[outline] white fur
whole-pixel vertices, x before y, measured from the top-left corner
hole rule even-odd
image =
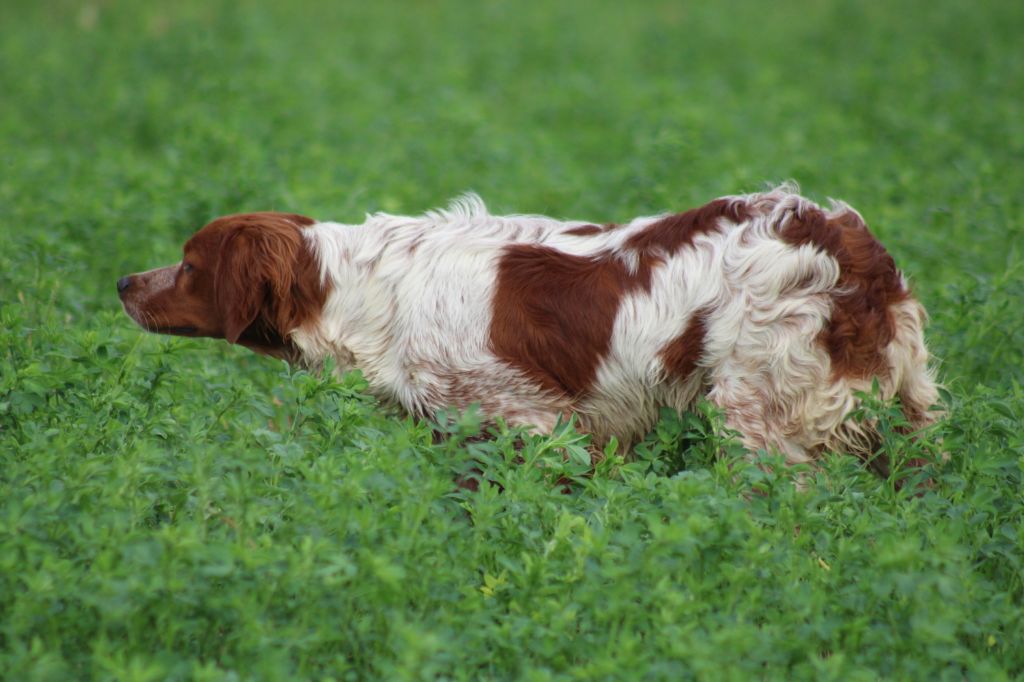
[[[743,433],[748,447],[780,449],[791,462],[806,461],[822,448],[855,447],[864,437],[846,418],[857,402],[853,391],[870,389],[870,381],[832,380],[829,355],[815,340],[828,321],[840,271],[836,260],[810,245],[794,248],[779,239],[779,231],[792,216],[813,205],[786,186],[771,192],[731,198],[745,203],[756,212],[751,220],[700,236],[653,271],[651,291],[637,290],[624,297],[615,320],[610,351],[600,364],[594,388],[579,400],[547,393],[521,371],[499,360],[488,345],[499,258],[509,244],[537,244],[578,256],[611,254],[635,271],[639,255],[626,247],[627,239],[663,216],[640,218],[618,228],[585,237],[568,234],[566,230],[591,223],[532,216],[491,216],[477,195],[465,195],[447,208],[416,217],[371,214],[361,226],[318,222],[304,232],[331,290],[319,322],[290,334],[308,362],[334,357],[340,372],[359,367],[376,395],[422,417],[450,405],[461,407],[477,401],[484,413],[546,431],[571,410],[580,414],[581,423],[599,442],[614,436],[626,444],[642,436],[655,422],[661,405],[684,410],[702,393],[726,409],[728,423]],[[898,304],[897,336],[886,351],[893,371],[882,387],[885,397],[910,394],[918,404],[929,405],[937,398],[921,334],[924,313],[915,301]],[[692,315],[703,308],[711,310],[698,371],[686,379],[667,376],[658,353],[684,330]]]

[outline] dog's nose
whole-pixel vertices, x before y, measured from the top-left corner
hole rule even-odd
[[[123,293],[126,290],[131,286],[131,282],[132,278],[129,276],[119,278],[116,285],[119,294]]]

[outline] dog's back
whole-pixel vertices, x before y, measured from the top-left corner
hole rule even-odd
[[[482,412],[546,430],[573,411],[600,443],[613,435],[626,444],[642,436],[656,421],[661,405],[684,410],[703,394],[720,406],[751,448],[778,448],[793,462],[812,459],[825,448],[869,455],[876,441],[864,426],[845,419],[857,405],[856,392],[869,391],[876,376],[884,399],[898,396],[913,427],[925,426],[937,396],[922,336],[924,315],[889,256],[853,210],[841,204],[828,211],[783,188],[763,194],[724,198],[683,214],[638,219],[623,225],[595,225],[529,216],[492,217],[476,202],[420,218],[372,217],[362,228],[364,241],[346,257],[321,264],[335,285],[336,324],[322,338],[334,338],[335,356],[355,359],[379,394],[423,415],[449,405],[481,404]],[[312,228],[310,239],[336,240],[351,227]],[[354,313],[368,294],[378,314]],[[314,356],[331,350],[315,343],[307,345]]]

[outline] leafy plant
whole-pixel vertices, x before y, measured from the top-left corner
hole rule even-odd
[[[0,3],[0,139],[0,634],[0,678],[13,680],[430,679],[1009,679],[1024,676],[1024,417],[1021,265],[1024,120],[1013,84],[1024,80],[1022,3],[738,3],[429,2],[243,4],[186,0],[175,3]],[[599,453],[569,420],[547,436],[484,423],[473,411],[419,422],[380,407],[359,375],[298,371],[222,343],[144,335],[117,309],[116,277],[178,259],[183,240],[215,214],[275,208],[354,223],[367,211],[419,212],[473,188],[498,212],[522,211],[613,221],[691,206],[786,178],[797,178],[811,195],[837,194],[859,208],[907,273],[934,320],[929,336],[947,386],[944,419],[926,434],[908,434],[898,409],[867,396],[861,417],[877,422],[891,474],[878,476],[854,458],[827,454],[816,467],[785,468],[776,454],[743,452],[709,403],[663,419],[627,458],[613,444]]]

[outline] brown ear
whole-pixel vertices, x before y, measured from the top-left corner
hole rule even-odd
[[[245,215],[225,236],[221,246],[215,281],[216,301],[224,326],[224,334],[227,341],[237,343],[247,329],[259,321],[264,332],[285,340],[289,333],[312,317],[319,314],[327,291],[319,283],[319,270],[303,239],[300,225],[312,223],[311,219],[281,214],[265,213]]]
[[[231,343],[237,343],[243,332],[257,320],[265,303],[267,295],[267,284],[265,274],[256,262],[262,258],[253,228],[241,227],[232,230],[226,235],[221,245],[215,280],[215,299],[224,327],[224,338]]]

